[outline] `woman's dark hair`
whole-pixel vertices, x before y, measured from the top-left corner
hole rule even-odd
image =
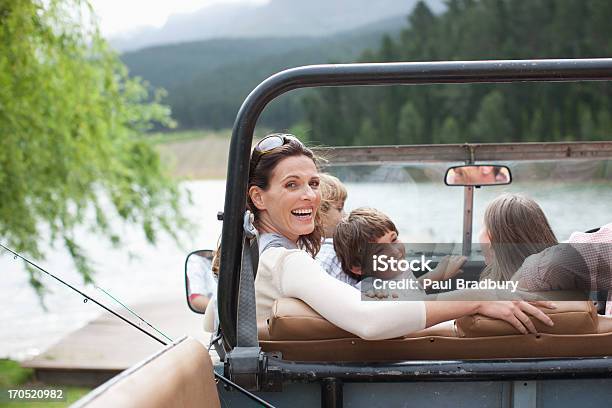
[[[278,135],[282,137],[289,136],[283,145],[263,153],[254,150],[251,155],[248,184],[247,189],[247,208],[254,214],[255,220],[255,226],[258,227],[259,211],[252,201],[248,192],[253,185],[265,190],[269,189],[269,182],[273,172],[279,162],[288,157],[301,156],[305,156],[311,159],[318,169],[318,160],[314,153],[297,139],[291,135]],[[318,209],[315,215],[315,227],[312,233],[298,237],[298,246],[306,251],[314,257],[320,249],[323,230]]]

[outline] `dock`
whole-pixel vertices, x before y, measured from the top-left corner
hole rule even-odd
[[[153,354],[165,346],[109,313],[105,312],[81,328],[67,335],[58,342],[36,357],[22,363],[23,367],[34,369],[36,379],[45,383],[61,385],[97,386],[134,364]],[[137,313],[171,339],[178,339],[186,335],[196,338],[207,345],[211,335],[203,330],[203,316],[190,311],[183,297],[177,299],[160,299],[129,306]],[[162,340],[168,341],[144,323],[122,311],[122,315]]]

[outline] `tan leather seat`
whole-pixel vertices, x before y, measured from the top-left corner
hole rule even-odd
[[[269,334],[269,324],[267,320],[257,320],[258,337],[260,341],[263,340],[268,340],[270,339]]]
[[[211,359],[205,347],[198,341],[192,338],[186,338],[176,344],[168,347],[153,357],[131,368],[97,388],[77,402],[74,407],[102,408],[115,407],[148,407],[152,408],[173,407],[189,408],[204,407],[221,407],[214,377]]]
[[[558,308],[553,310],[543,309],[556,324],[552,327],[535,322],[539,335],[521,335],[509,323],[477,315],[456,320],[454,331],[444,327],[435,327],[404,337],[380,341],[366,341],[331,324],[308,306],[299,300],[287,298],[276,300],[269,323],[268,339],[260,341],[264,350],[282,352],[283,359],[297,361],[392,361],[418,359],[480,359],[538,357],[579,357],[612,355],[612,332],[608,326],[602,334],[595,308],[591,301],[576,301],[558,302]]]
[[[531,319],[539,333],[554,334],[564,335],[565,334],[594,334],[598,333],[598,326],[597,313],[596,309],[591,301],[562,301],[556,303],[557,309],[542,309],[551,319],[556,324],[553,326],[548,326],[536,319]],[[502,336],[518,334],[518,332],[512,325],[507,322],[479,315],[467,316],[457,320],[457,329],[459,337],[473,337]]]

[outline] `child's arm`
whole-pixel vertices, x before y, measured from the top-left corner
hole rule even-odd
[[[428,279],[434,281],[440,281],[449,279],[454,277],[461,272],[461,268],[467,259],[465,256],[453,255],[450,255],[443,257],[434,270],[425,274],[418,278],[418,282],[422,283],[424,279]]]

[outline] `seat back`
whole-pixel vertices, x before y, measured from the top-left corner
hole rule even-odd
[[[594,334],[598,332],[597,310],[592,301],[558,301],[555,309],[541,308],[551,319],[554,323],[554,326],[548,326],[533,317],[532,321],[537,329],[538,333],[555,334],[569,334],[573,335],[582,334]],[[471,316],[466,316],[456,320],[457,333],[459,337],[467,337],[471,338],[478,337],[501,336],[517,334],[517,329],[509,323],[501,320],[495,319],[480,315],[473,315]]]
[[[598,321],[594,305],[589,301],[559,301],[557,309],[543,309],[556,324],[552,327],[541,325],[534,321],[539,331],[538,335],[522,335],[506,322],[475,315],[456,320],[454,329],[452,323],[444,327],[434,327],[403,337],[377,341],[364,340],[333,325],[300,300],[287,298],[277,300],[272,310],[267,338],[260,338],[260,345],[265,352],[280,352],[283,359],[295,361],[372,362],[413,360],[460,359],[464,360],[481,359],[588,357],[612,356],[612,323],[605,328]]]
[[[353,334],[341,329],[329,322],[302,301],[292,298],[285,298],[274,301],[271,318],[269,322],[268,340],[321,340],[345,338],[357,338]],[[532,319],[539,333],[554,334],[592,334],[597,333],[597,314],[595,306],[589,301],[563,301],[557,303],[557,309],[541,309],[555,322],[554,326],[547,326],[536,319]],[[507,322],[478,315],[464,316],[456,320],[457,336],[466,338],[513,335],[519,333],[514,327]],[[408,337],[418,337],[418,332]],[[425,331],[423,335],[430,335],[430,331]]]

